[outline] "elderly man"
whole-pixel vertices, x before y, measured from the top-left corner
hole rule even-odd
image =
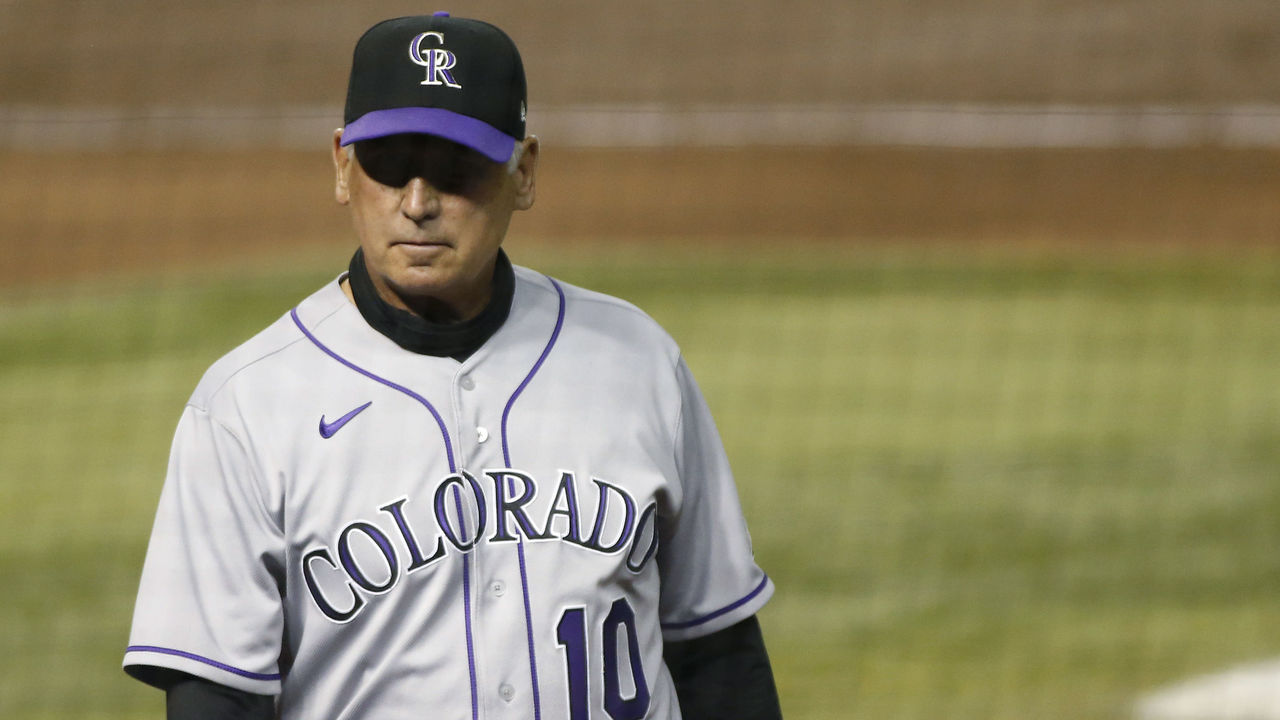
[[[355,47],[343,127],[332,137],[337,201],[349,207],[359,246],[345,272],[207,370],[180,419],[141,582],[125,670],[166,691],[170,718],[511,718],[515,719],[778,718],[778,702],[756,615],[774,589],[755,561],[725,454],[705,403],[675,343],[649,317],[627,303],[512,265],[501,247],[513,212],[533,206],[539,141],[525,134],[525,76],[515,44],[492,24],[440,14],[387,20],[366,31]]]

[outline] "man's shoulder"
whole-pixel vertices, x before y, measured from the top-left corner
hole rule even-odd
[[[533,288],[546,299],[564,297],[564,321],[578,327],[587,327],[606,335],[643,343],[669,346],[672,351],[677,351],[674,341],[664,328],[645,311],[633,303],[618,297],[563,281],[527,268],[516,267],[517,284]]]
[[[288,375],[294,375],[306,371],[286,358],[289,349],[306,339],[295,318],[296,314],[306,316],[310,319],[323,317],[342,307],[338,303],[345,300],[336,283],[329,283],[263,329],[228,352],[211,364],[202,377],[191,397],[189,403],[206,410],[231,385],[250,385],[249,390],[266,389]]]

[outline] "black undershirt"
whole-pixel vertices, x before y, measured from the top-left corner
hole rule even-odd
[[[457,323],[434,323],[408,311],[391,306],[378,293],[368,273],[362,250],[357,249],[350,261],[348,279],[357,308],[369,325],[404,349],[419,354],[451,358],[463,362],[488,340],[504,323],[509,313],[514,293],[514,270],[505,253],[499,248],[495,264],[490,301],[477,317]]]

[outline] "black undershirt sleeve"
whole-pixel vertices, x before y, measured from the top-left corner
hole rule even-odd
[[[166,689],[166,720],[272,720],[276,717],[274,697],[249,693],[193,676],[184,676]]]
[[[664,650],[664,659],[674,680],[682,716],[697,720],[781,720],[781,710],[772,672],[758,620],[753,616],[728,628],[707,636],[686,641],[667,643]]]

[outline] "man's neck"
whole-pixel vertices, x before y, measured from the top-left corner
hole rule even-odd
[[[341,289],[370,326],[405,349],[420,354],[452,357],[461,360],[468,357],[502,326],[510,309],[514,291],[514,271],[509,261],[501,251],[489,276],[484,296],[476,301],[477,305],[463,315],[444,303],[410,310],[399,303],[388,302],[369,275],[361,252],[357,251],[351,261],[348,275],[341,284]]]

